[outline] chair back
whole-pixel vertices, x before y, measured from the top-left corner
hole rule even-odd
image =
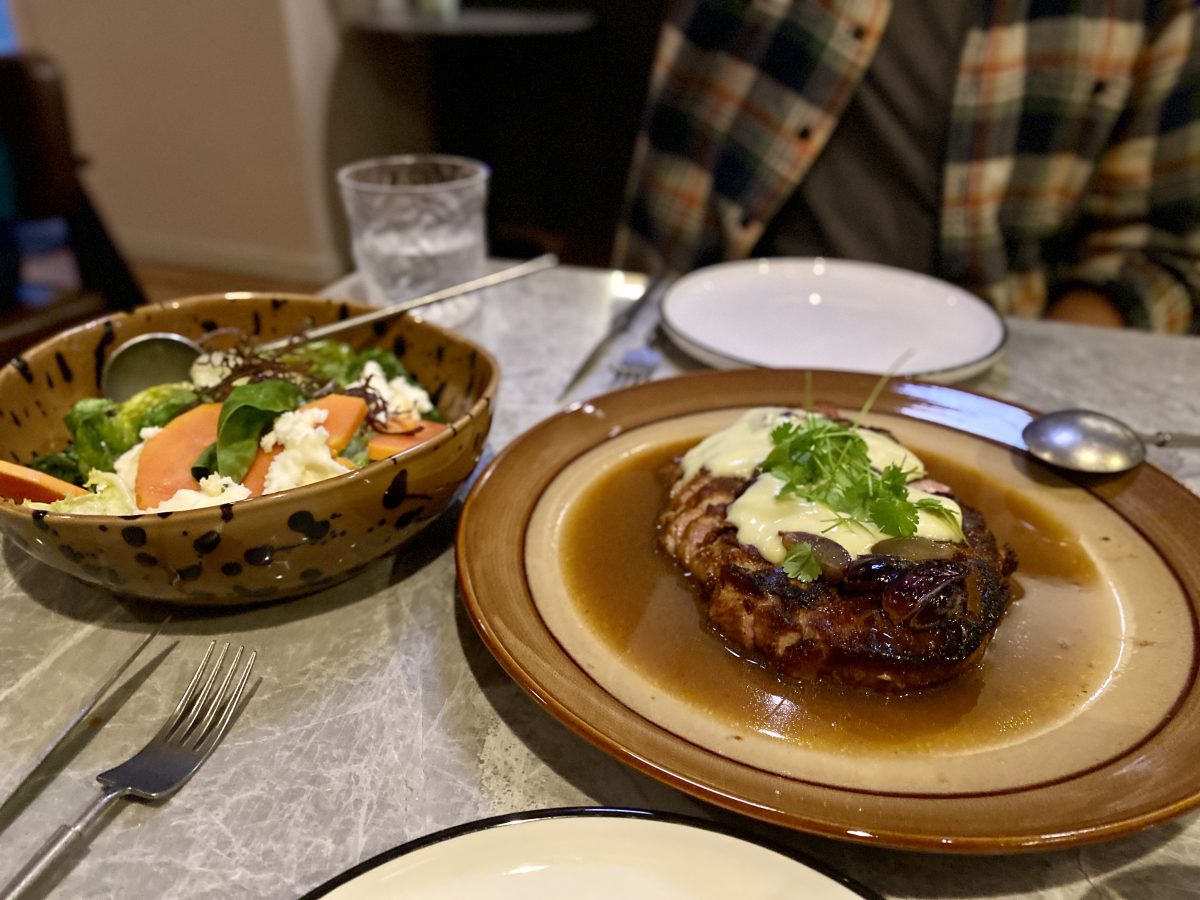
[[[31,54],[0,57],[0,227],[5,231],[5,296],[0,299],[0,364],[32,344],[60,330],[108,311],[129,310],[146,302],[145,295],[93,205],[78,173],[82,163],[74,151],[62,77],[53,62],[44,56]],[[60,218],[65,225],[66,241],[78,271],[79,290],[64,291],[49,301],[25,304],[8,295],[11,281],[19,281],[21,263],[13,234],[21,222]]]
[[[0,57],[0,137],[8,156],[17,219],[29,220],[66,216],[79,207],[82,190],[77,173],[79,162],[74,153],[62,83],[56,68],[48,59],[35,55]]]

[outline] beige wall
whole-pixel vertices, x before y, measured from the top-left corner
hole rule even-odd
[[[327,281],[345,268],[344,232],[332,185],[338,148],[353,148],[360,154],[425,148],[422,106],[397,97],[388,79],[368,76],[380,63],[358,60],[362,48],[339,31],[330,0],[10,0],[22,48],[51,55],[63,72],[78,152],[91,159],[84,176],[99,208],[128,256],[137,259],[210,267],[291,279]],[[337,122],[350,133],[331,135],[331,121]]]

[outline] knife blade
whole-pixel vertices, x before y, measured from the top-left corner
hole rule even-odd
[[[558,403],[566,398],[570,393],[594,367],[615,340],[626,331],[642,309],[651,301],[663,293],[673,278],[661,274],[651,279],[638,299],[629,304],[613,318],[608,330],[593,347],[576,370],[557,398]]]
[[[43,763],[63,742],[66,738],[86,716],[90,714],[107,692],[146,647],[159,633],[166,620],[147,635],[136,645],[132,652],[112,669],[84,704],[69,720],[22,773],[6,796],[0,799],[0,808],[5,807]]]

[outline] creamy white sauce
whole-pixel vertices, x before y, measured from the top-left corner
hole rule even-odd
[[[728,506],[726,516],[729,522],[737,527],[738,540],[748,546],[754,546],[769,562],[779,565],[787,554],[780,533],[805,532],[824,536],[840,544],[853,556],[869,553],[874,544],[889,537],[871,523],[839,522],[835,513],[827,505],[790,496],[781,498],[776,494],[783,483],[773,476],[764,474],[758,477],[740,497]],[[918,512],[917,535],[940,541],[958,541],[957,530],[942,518],[923,510]],[[961,519],[961,509],[953,500],[909,487],[908,495],[911,500],[934,497]]]
[[[705,438],[681,457],[682,480],[688,481],[702,469],[706,469],[714,475],[746,478],[752,475],[773,447],[769,433],[794,412],[783,408],[766,407],[753,409],[745,413],[732,425]]]
[[[726,519],[737,528],[739,542],[756,548],[770,563],[780,564],[786,556],[780,533],[801,532],[820,534],[842,545],[853,556],[869,553],[874,544],[889,537],[872,524],[839,522],[836,514],[827,505],[790,496],[778,497],[781,480],[762,473],[746,491],[727,508]],[[753,475],[773,448],[769,433],[783,421],[805,419],[807,412],[780,408],[756,408],[745,413],[730,427],[707,437],[683,456],[681,468],[686,481],[705,468],[714,475],[747,478]],[[871,465],[880,471],[893,464],[904,470],[909,482],[925,477],[925,464],[907,448],[883,434],[862,427],[858,433],[865,440]],[[917,535],[939,541],[958,541],[962,510],[955,501],[909,486],[908,495],[912,501],[933,497],[954,514],[957,525],[927,511],[918,511]]]

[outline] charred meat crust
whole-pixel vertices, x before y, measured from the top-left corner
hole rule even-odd
[[[829,676],[842,682],[895,692],[924,688],[949,680],[973,665],[982,656],[1011,600],[1008,577],[1017,565],[1011,549],[1000,549],[979,512],[961,502],[966,545],[957,545],[950,559],[909,560],[898,556],[872,555],[853,559],[838,584],[822,578],[808,584],[789,578],[781,568],[768,562],[753,548],[738,543],[735,528],[725,520],[726,507],[751,483],[749,479],[713,476],[705,469],[683,484],[677,466],[664,473],[671,484],[670,497],[658,521],[660,547],[692,578],[707,609],[710,624],[730,643],[789,677]]]

